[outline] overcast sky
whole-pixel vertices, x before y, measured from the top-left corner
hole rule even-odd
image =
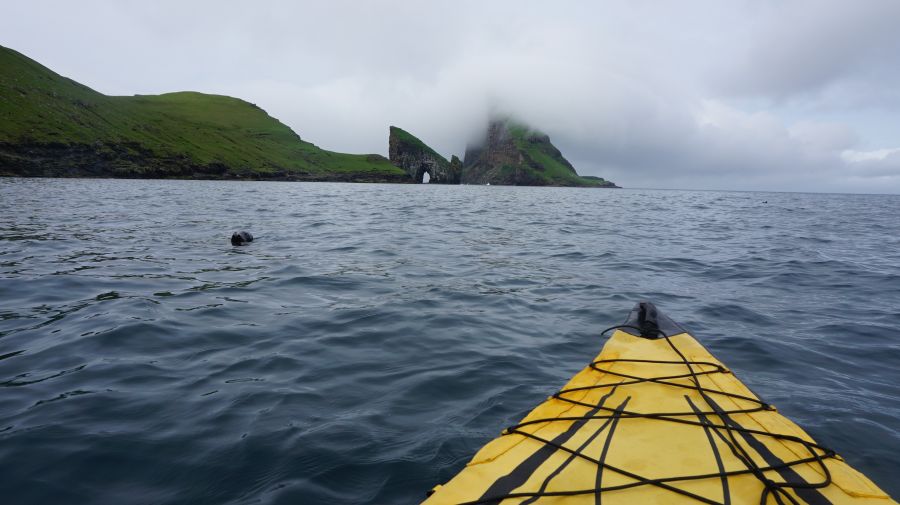
[[[582,175],[600,175],[628,187],[900,193],[900,0],[617,1],[319,1],[19,1],[1,0],[0,43],[105,94],[124,95],[190,90],[232,95],[257,104],[294,129],[303,138],[331,151],[387,153],[388,125],[404,127],[446,156],[463,154],[467,142],[479,134],[491,112],[511,114],[546,132]]]

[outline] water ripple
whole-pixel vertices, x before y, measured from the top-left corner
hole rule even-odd
[[[0,179],[0,445],[0,461],[12,462],[0,476],[0,492],[13,503],[268,503],[410,503],[457,472],[478,448],[553,392],[590,360],[602,345],[597,332],[622,320],[635,300],[651,299],[692,330],[753,389],[896,496],[900,469],[900,370],[900,237],[895,233],[900,197],[876,196],[531,188],[230,182]],[[248,247],[232,248],[226,239],[236,229],[249,229],[258,239]]]

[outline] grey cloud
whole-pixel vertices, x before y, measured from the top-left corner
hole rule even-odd
[[[900,178],[900,150],[894,150],[881,157],[873,157],[856,161],[851,161],[848,165],[850,168],[850,176],[868,179],[872,178],[879,179],[885,182],[894,183]]]
[[[604,176],[626,186],[701,188],[900,191],[900,180],[886,183],[860,174],[876,172],[844,158],[840,153],[900,146],[900,124],[890,121],[900,110],[900,68],[895,63],[900,40],[893,27],[900,4],[891,0],[856,2],[793,0],[782,2],[559,2],[424,2],[400,0],[369,2],[165,2],[129,3],[97,0],[89,2],[36,2],[11,4],[0,24],[0,41],[75,79],[110,94],[155,93],[188,89],[233,95],[256,103],[297,131],[305,139],[332,150],[386,153],[388,124],[408,129],[446,155],[461,154],[492,111],[512,114],[546,131],[581,173]],[[877,129],[879,141],[868,137]],[[896,145],[878,143],[893,138]]]
[[[883,92],[894,93],[889,86],[877,85],[875,93],[859,94],[864,88],[871,88],[872,79],[897,81],[900,69],[885,62],[895,58],[900,50],[900,34],[897,30],[897,23],[900,18],[900,3],[893,0],[871,0],[863,2],[838,2],[814,0],[794,0],[785,2],[759,3],[749,22],[759,25],[750,32],[752,39],[734,53],[728,69],[719,79],[725,91],[777,100],[802,99],[822,93],[828,101],[846,100],[857,106],[860,100],[878,99]]]

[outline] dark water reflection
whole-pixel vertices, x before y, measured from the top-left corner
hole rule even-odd
[[[623,319],[634,300],[651,299],[692,330],[754,389],[894,495],[900,495],[900,366],[900,197],[880,196],[530,188],[219,182],[1,179],[0,184],[0,368],[0,493],[8,503],[398,503],[419,501],[426,489],[451,477],[480,446],[551,393],[592,358],[602,345],[598,331]],[[233,248],[227,239],[235,229],[249,229],[258,239],[249,247]]]

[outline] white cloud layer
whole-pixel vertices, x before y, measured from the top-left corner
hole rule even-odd
[[[403,126],[446,155],[461,154],[492,111],[510,113],[546,131],[582,174],[601,175],[629,187],[716,188],[900,193],[900,66],[895,65],[900,49],[900,2],[893,0],[840,1],[806,0],[725,2],[705,0],[678,2],[620,1],[590,2],[459,1],[287,2],[162,1],[141,3],[108,1],[7,3],[0,24],[0,44],[19,50],[59,72],[109,94],[155,93],[188,89],[233,95],[258,104],[310,141],[332,150],[387,153],[387,125]]]

